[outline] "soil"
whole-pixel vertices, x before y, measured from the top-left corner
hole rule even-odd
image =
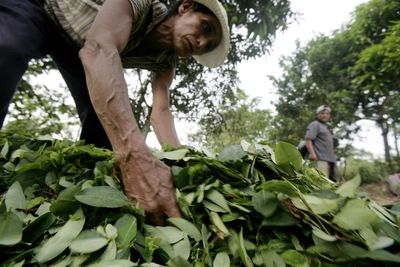
[[[397,203],[400,203],[400,196],[393,194],[389,189],[389,184],[385,181],[380,181],[378,182],[366,184],[361,185],[360,190],[361,191],[368,193],[369,197],[374,200],[379,204],[383,206],[391,206]]]

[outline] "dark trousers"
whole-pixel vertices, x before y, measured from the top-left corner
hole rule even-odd
[[[80,138],[91,144],[101,147],[111,148],[110,143],[100,122],[94,110],[90,100],[86,83],[83,67],[78,56],[79,48],[69,41],[62,31],[49,17],[43,8],[41,0],[0,0],[0,128],[2,127],[8,108],[16,89],[18,83],[26,70],[31,59],[38,59],[50,55],[56,64],[68,87],[75,102],[82,125],[82,130]]]

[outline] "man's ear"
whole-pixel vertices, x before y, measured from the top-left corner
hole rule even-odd
[[[179,14],[183,14],[184,13],[192,10],[193,4],[193,0],[183,0],[181,4],[179,5],[178,12]]]

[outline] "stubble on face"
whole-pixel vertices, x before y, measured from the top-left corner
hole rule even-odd
[[[222,37],[221,28],[217,19],[213,15],[190,11],[182,14],[176,19],[173,32],[173,43],[175,54],[182,57],[186,57],[194,55],[199,55],[208,52],[216,47],[219,43]]]
[[[318,115],[318,119],[324,122],[328,122],[330,118],[330,112],[326,111],[321,111]]]

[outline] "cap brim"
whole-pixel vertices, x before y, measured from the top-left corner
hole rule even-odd
[[[216,67],[222,64],[225,60],[229,51],[230,47],[230,36],[229,31],[228,20],[226,12],[224,8],[220,2],[216,0],[194,0],[194,1],[207,7],[216,17],[221,25],[222,35],[221,41],[217,47],[213,50],[207,53],[200,55],[194,55],[193,58],[199,63],[205,66],[212,68]]]

